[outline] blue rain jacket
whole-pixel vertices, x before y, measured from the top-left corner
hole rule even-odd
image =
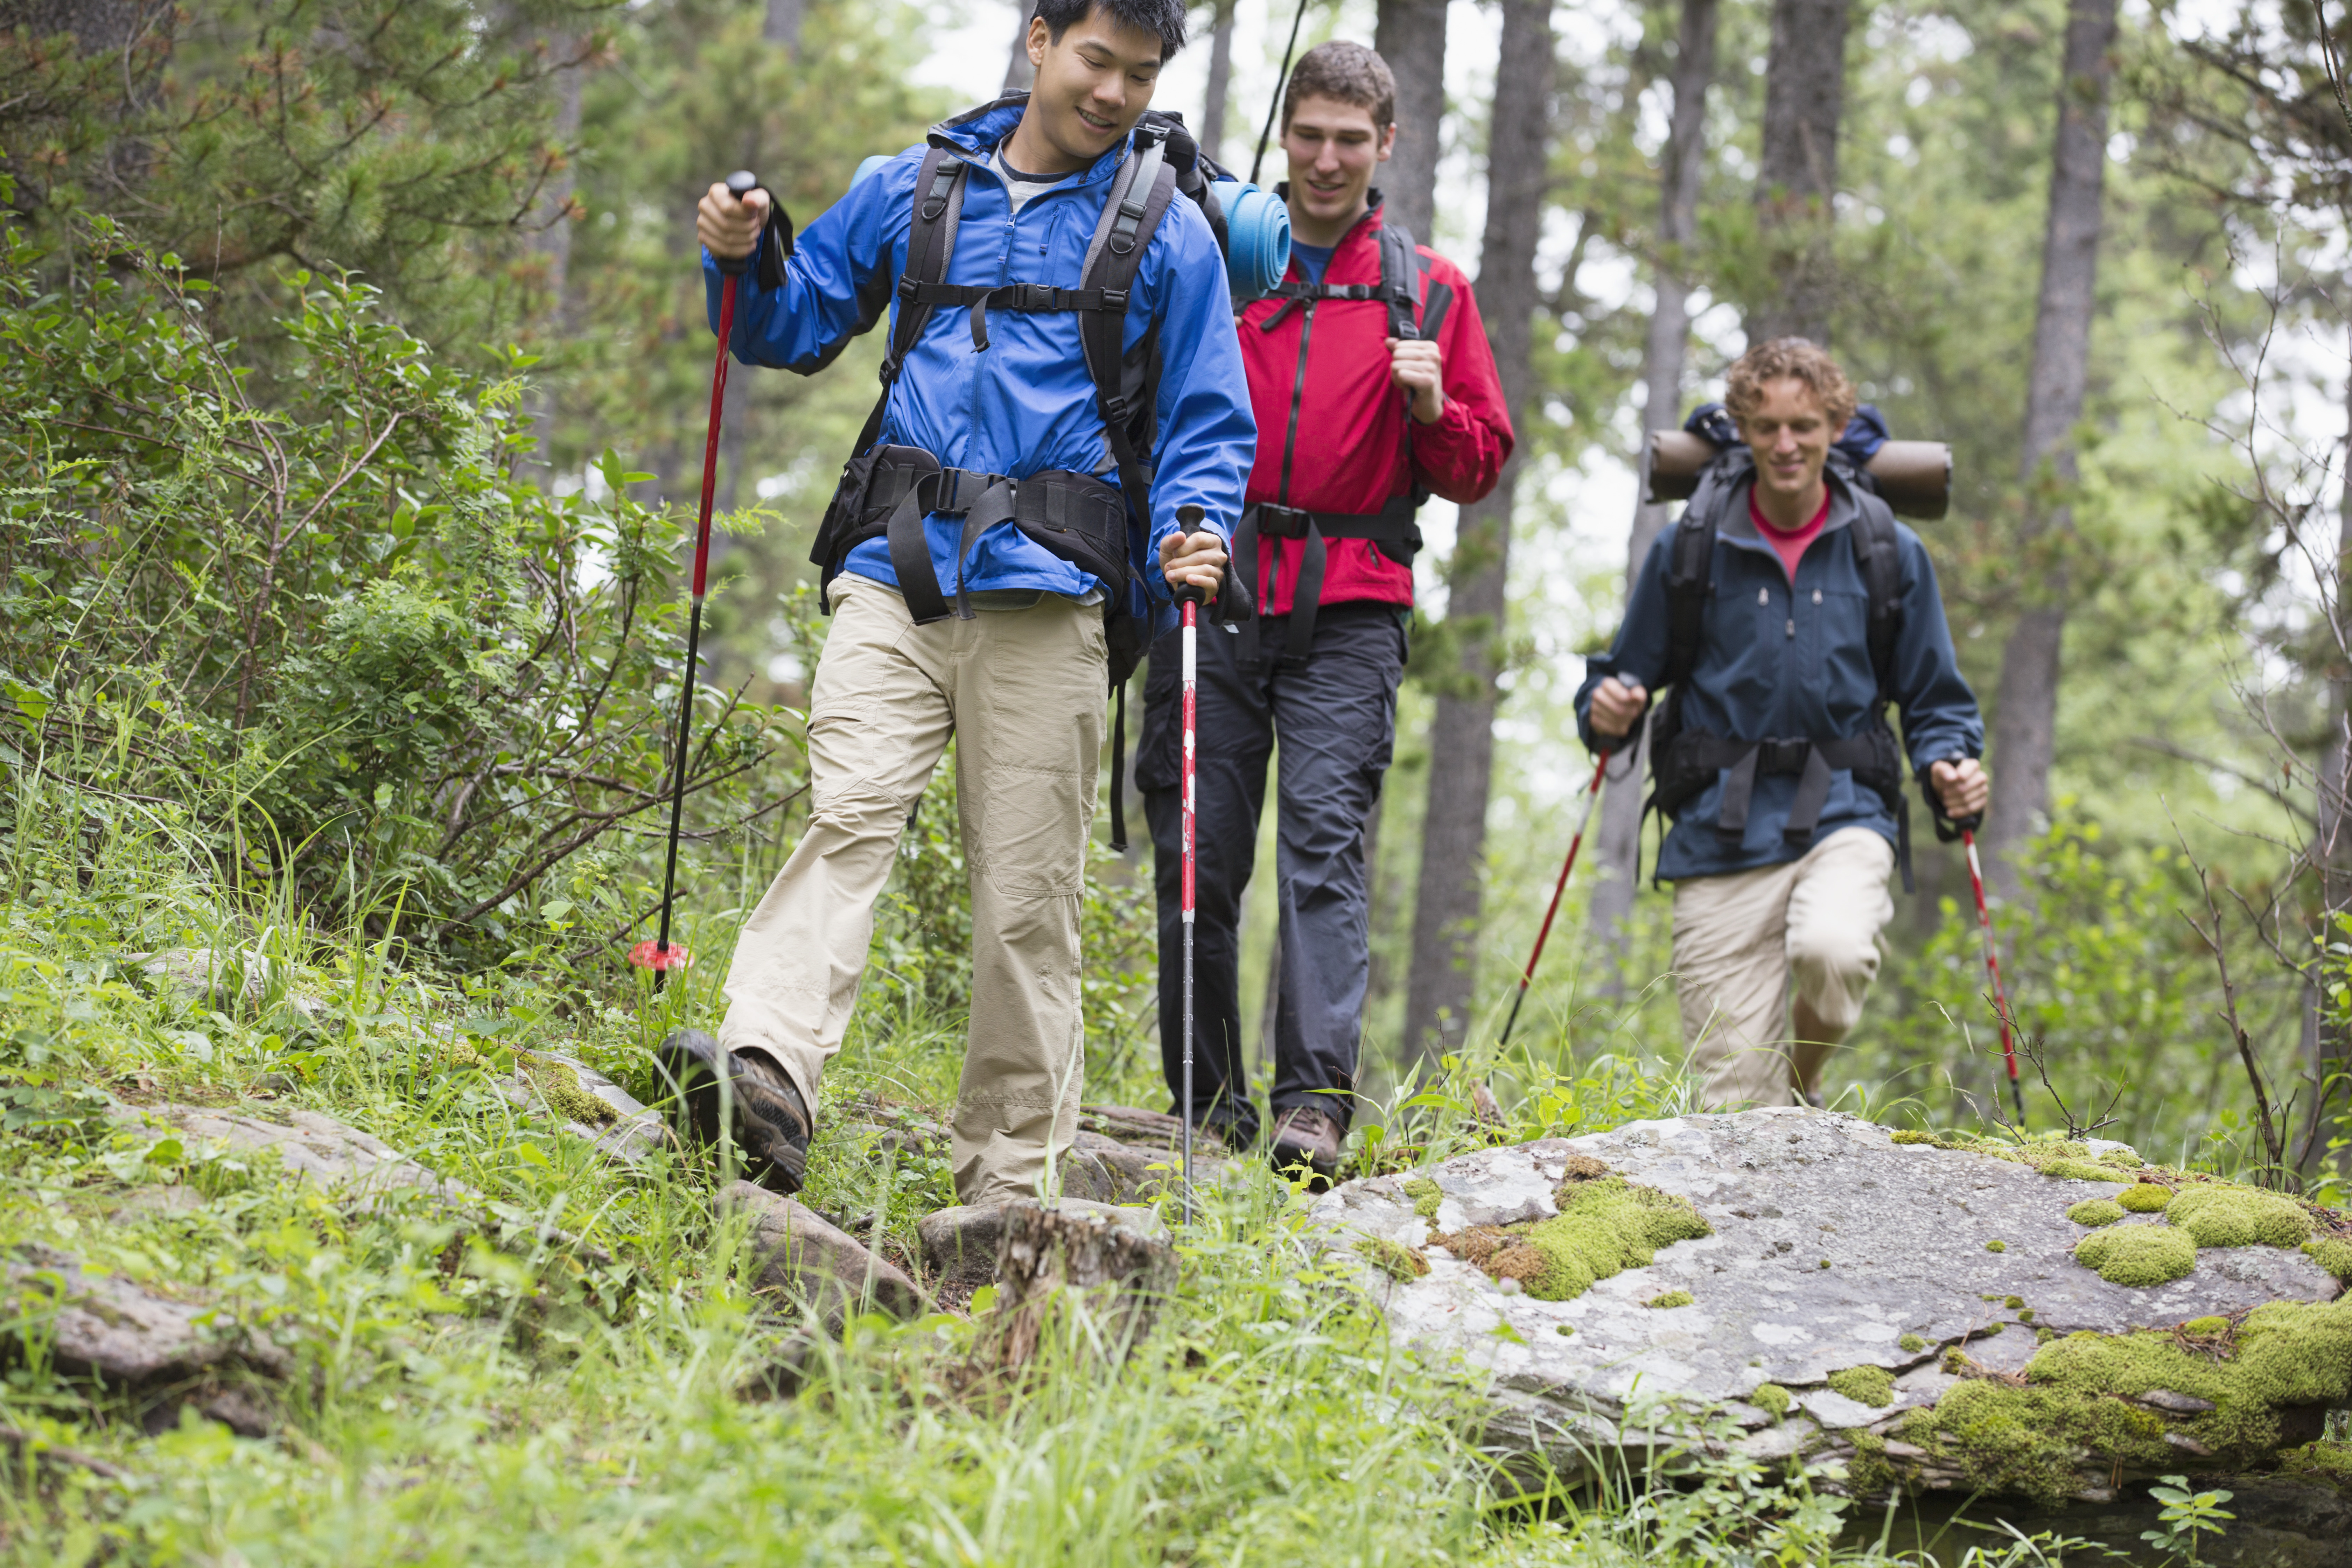
[[[1175,624],[1169,588],[1157,565],[1159,546],[1185,504],[1202,507],[1211,530],[1231,538],[1257,438],[1222,258],[1208,224],[1192,202],[1177,195],[1149,243],[1126,317],[1126,345],[1157,331],[1161,358],[1148,559],[1139,560],[1129,611],[1151,618],[1154,636]],[[1052,468],[1099,474],[1116,482],[1075,313],[989,312],[987,350],[975,350],[966,310],[936,309],[890,393],[880,440],[928,449],[946,466],[1020,478]],[[801,231],[781,289],[760,289],[758,258],[740,280],[731,350],[737,361],[812,374],[880,319],[904,270],[914,187],[925,150],[919,144],[900,153]],[[1015,217],[1005,186],[986,164],[991,151],[1018,125],[1023,102],[1001,102],[934,127],[928,142],[963,153],[971,164],[960,228],[946,282],[993,288],[1018,281],[1076,288],[1103,205],[1132,138],[1060,186],[1033,197]],[[1035,544],[1008,521],[982,532],[964,566],[970,590],[1037,590],[1082,597],[1098,586],[1097,578]],[[953,591],[962,521],[933,514],[925,523],[939,582]],[[886,542],[875,538],[851,551],[844,570],[897,587]],[[703,257],[711,331],[726,279],[706,250]]]
[[[1682,725],[1738,740],[1851,737],[1872,722],[1876,686],[1866,637],[1867,590],[1851,542],[1857,501],[1832,470],[1831,516],[1799,562],[1793,587],[1778,554],[1749,518],[1748,482],[1730,492],[1714,554],[1714,591],[1705,605],[1701,646],[1682,701]],[[1958,668],[1932,563],[1916,532],[1897,521],[1903,625],[1895,645],[1891,695],[1900,712],[1902,742],[1915,772],[1923,777],[1931,763],[1981,755],[1983,727],[1975,697]],[[1782,837],[1801,778],[1791,773],[1756,776],[1745,836],[1728,838],[1717,827],[1727,769],[1686,804],[1666,836],[1654,873],[1664,881],[1739,872],[1800,858],[1809,847]],[[1669,572],[1674,529],[1663,531],[1643,565],[1611,652],[1591,659],[1575,700],[1580,736],[1588,747],[1599,748],[1589,720],[1591,691],[1608,675],[1657,692],[1667,664]],[[1812,841],[1845,827],[1867,827],[1895,843],[1897,819],[1881,795],[1837,769]]]

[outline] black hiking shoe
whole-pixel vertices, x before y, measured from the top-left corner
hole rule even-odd
[[[1344,1131],[1335,1118],[1318,1108],[1304,1106],[1284,1110],[1276,1115],[1271,1144],[1270,1162],[1276,1173],[1292,1180],[1300,1167],[1306,1167],[1309,1192],[1328,1191],[1339,1163]]]
[[[656,1049],[656,1065],[678,1090],[673,1114],[688,1140],[708,1145],[719,1142],[722,1113],[728,1118],[727,1133],[745,1160],[746,1174],[767,1188],[790,1195],[802,1189],[814,1119],[788,1078],[761,1051],[727,1053],[710,1035],[695,1029],[673,1031]]]

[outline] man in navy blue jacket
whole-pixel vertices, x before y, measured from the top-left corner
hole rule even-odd
[[[874,454],[941,471],[898,500],[860,492],[849,512],[905,517],[848,536],[826,564],[832,626],[814,679],[808,736],[814,810],[804,836],[744,926],[726,984],[729,1008],[717,1039],[683,1030],[662,1047],[704,1137],[731,1108],[734,1136],[770,1184],[794,1191],[802,1176],[823,1067],[843,1041],[900,830],[952,736],[974,924],[972,1005],[951,1146],[959,1197],[977,1206],[1038,1191],[1053,1159],[1074,1141],[1083,1068],[1079,908],[1101,751],[1109,636],[1169,621],[1173,584],[1215,591],[1255,441],[1221,252],[1191,201],[1170,200],[1117,311],[1127,357],[1158,364],[1145,517],[1129,516],[1072,305],[1108,195],[1141,149],[1132,133],[1185,29],[1182,0],[1043,0],[1028,33],[1036,88],[941,124],[814,221],[784,258],[761,191],[740,200],[714,184],[698,214],[714,329],[720,289],[738,289],[732,350],[738,361],[813,373],[891,306],[908,310],[908,237],[924,209],[926,256],[948,255],[928,292],[957,300],[931,312],[887,384]],[[1109,519],[1111,580],[1046,544]],[[750,256],[750,273],[725,279],[713,258]]]
[[[1654,766],[1671,826],[1654,874],[1675,884],[1674,959],[1685,1040],[1708,1107],[1790,1103],[1796,1093],[1815,1100],[1822,1061],[1854,1026],[1879,961],[1878,933],[1894,911],[1887,884],[1903,836],[1899,758],[1882,713],[1886,700],[1901,710],[1904,746],[1933,812],[1945,823],[1979,817],[1989,797],[1979,706],[1958,668],[1930,559],[1914,531],[1894,521],[1881,499],[1829,464],[1831,447],[1856,409],[1853,386],[1828,353],[1801,338],[1758,344],[1731,367],[1726,399],[1753,468],[1731,462],[1693,499],[1714,529],[1696,642],[1667,709],[1673,721],[1653,729]],[[1576,700],[1583,740],[1593,748],[1621,746],[1670,674],[1673,615],[1669,588],[1678,530],[1667,531],[1644,562],[1613,647],[1591,662]],[[1878,669],[1870,640],[1868,552],[1876,539],[1890,546],[1899,624]]]

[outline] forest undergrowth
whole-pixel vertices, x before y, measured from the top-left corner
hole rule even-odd
[[[247,1439],[194,1414],[20,1363],[0,1384],[0,1425],[19,1435],[0,1512],[5,1555],[21,1563],[851,1562],[970,1563],[1867,1561],[1887,1556],[1886,1543],[1836,1547],[1850,1506],[1778,1468],[1681,1455],[1676,1486],[1621,1485],[1536,1506],[1477,1445],[1475,1389],[1460,1373],[1392,1350],[1363,1299],[1309,1250],[1293,1191],[1266,1173],[1220,1188],[1180,1238],[1181,1293],[1152,1338],[1110,1372],[1066,1340],[1018,1384],[976,1385],[962,1373],[974,1325],[945,1312],[904,1324],[862,1317],[821,1349],[794,1396],[770,1397],[761,1373],[803,1323],[749,1290],[741,1228],[713,1216],[714,1163],[663,1154],[627,1171],[509,1103],[491,1085],[520,1050],[565,1048],[651,1100],[646,1047],[676,1021],[712,1022],[725,936],[667,993],[546,971],[466,975],[441,969],[394,930],[324,929],[194,873],[174,812],[159,806],[89,824],[90,797],[20,775],[10,805],[0,938],[0,1247],[47,1247],[264,1330],[300,1369],[274,1389],[275,1435]],[[488,1223],[423,1200],[351,1207],[263,1163],[112,1131],[106,1099],[328,1112],[482,1194]],[[947,1010],[868,1007],[824,1090],[821,1127],[944,1111],[951,1099],[961,1021]],[[873,1208],[901,1248],[917,1216],[952,1199],[943,1162],[892,1158],[854,1136],[820,1136],[807,1200],[822,1209]],[[1513,1098],[1514,1133],[1588,1131],[1674,1108],[1676,1081],[1603,1058]],[[272,961],[251,997],[194,999],[142,969],[147,953],[185,946],[255,951]],[[1393,1114],[1392,1155],[1433,1159],[1472,1134],[1448,1109],[1462,1084],[1437,1083]],[[1934,1543],[1937,1562],[2039,1563],[2049,1546],[1961,1536]],[[16,1462],[42,1446],[91,1456],[120,1474]],[[1140,1065],[1089,1096],[1141,1095]]]

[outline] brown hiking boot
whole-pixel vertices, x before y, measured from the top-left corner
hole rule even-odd
[[[1304,1166],[1308,1172],[1308,1191],[1327,1191],[1339,1166],[1344,1132],[1337,1119],[1317,1108],[1301,1106],[1283,1110],[1276,1115],[1271,1143],[1270,1163],[1276,1173],[1293,1180],[1297,1167]]]
[[[677,1104],[688,1138],[706,1144],[719,1142],[724,1116],[728,1135],[745,1159],[746,1173],[767,1188],[791,1195],[803,1185],[813,1122],[805,1103],[788,1078],[762,1051],[725,1052],[711,1036],[695,1029],[672,1032],[656,1048],[656,1065],[678,1091]]]

